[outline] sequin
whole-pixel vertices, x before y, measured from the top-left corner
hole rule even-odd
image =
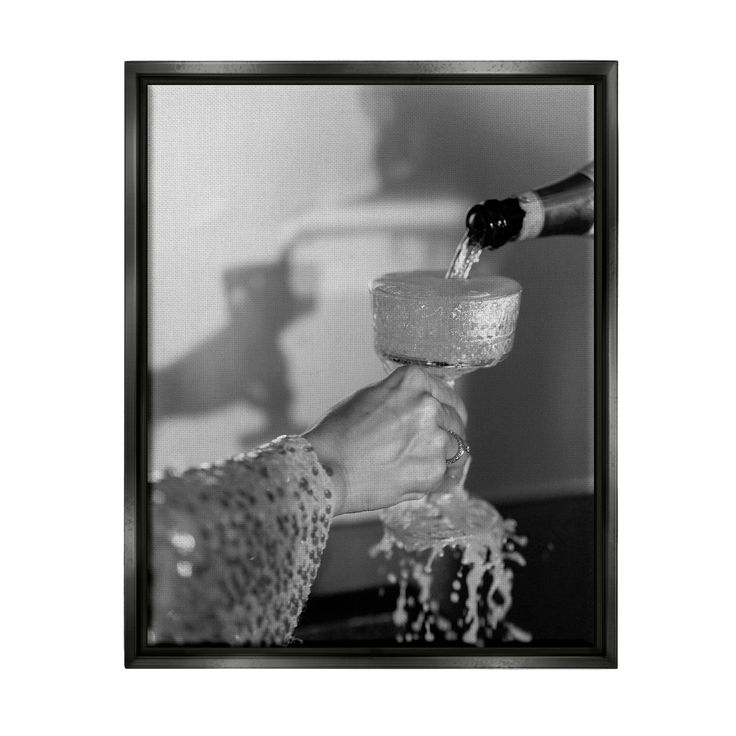
[[[191,562],[181,560],[176,563],[177,574],[181,577],[188,578],[192,576],[193,567]]]
[[[172,545],[181,553],[189,553],[193,551],[196,545],[196,541],[193,535],[189,533],[179,532],[174,532],[170,538]]]

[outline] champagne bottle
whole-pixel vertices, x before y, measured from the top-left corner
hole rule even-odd
[[[467,238],[473,244],[483,249],[496,249],[508,242],[555,235],[581,235],[592,234],[594,221],[594,165],[592,162],[579,171],[556,183],[504,200],[487,200],[472,207],[466,215]]]

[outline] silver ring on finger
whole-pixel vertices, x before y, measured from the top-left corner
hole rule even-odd
[[[449,465],[453,464],[460,460],[464,455],[470,453],[470,447],[463,438],[452,430],[447,430],[450,435],[456,440],[458,447],[457,452],[450,458],[446,459],[446,464]]]

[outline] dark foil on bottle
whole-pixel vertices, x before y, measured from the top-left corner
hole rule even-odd
[[[471,208],[466,217],[466,224],[468,235],[473,243],[479,244],[483,249],[495,249],[500,247],[510,240],[517,236],[521,229],[524,213],[516,197],[503,200],[487,200]]]

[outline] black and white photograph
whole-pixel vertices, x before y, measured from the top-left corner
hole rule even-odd
[[[294,655],[304,665],[321,656],[344,656],[344,666],[381,665],[381,657],[405,657],[406,666],[423,666],[429,656],[492,665],[518,657],[517,666],[615,666],[613,444],[610,438],[615,323],[608,309],[615,278],[615,139],[615,64],[454,66],[441,70],[408,65],[331,65],[243,65],[240,76],[215,65],[180,65],[174,70],[144,62],[128,65],[128,381],[128,512],[131,522],[127,634],[129,667],[239,656],[243,664]]]
[[[733,482],[735,262],[730,206],[736,164],[731,106],[733,26],[725,4],[593,4],[582,0],[444,3],[234,2],[42,2],[8,4],[3,15],[3,361],[2,628],[5,677],[0,731],[10,734],[218,736],[222,734],[599,736],[733,733]]]

